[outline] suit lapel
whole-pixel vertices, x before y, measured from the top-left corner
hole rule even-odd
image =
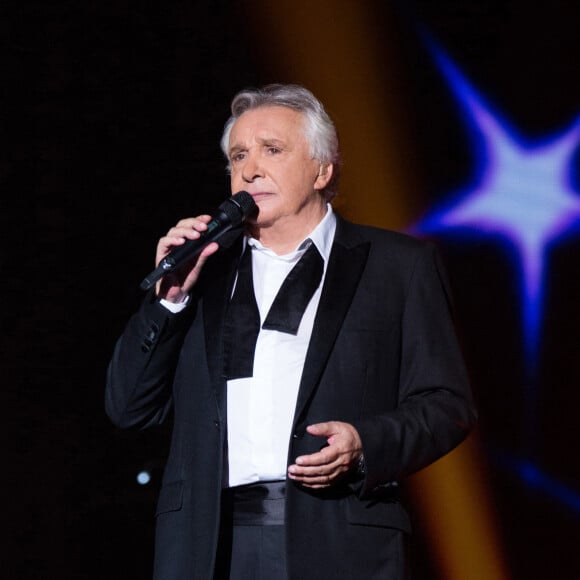
[[[319,305],[307,353],[296,406],[295,421],[299,418],[312,395],[322,373],[355,293],[367,260],[370,243],[362,240],[354,233],[351,225],[338,217],[337,229],[328,265]],[[203,314],[207,360],[211,382],[214,389],[221,417],[226,418],[226,383],[222,375],[223,361],[223,326],[225,314],[235,276],[237,261],[241,253],[241,241],[224,252],[223,260],[212,262],[216,266],[208,272],[203,299]]]
[[[370,243],[362,241],[354,235],[349,224],[338,218],[337,229],[329,261],[321,296],[307,353],[299,390],[294,423],[298,421],[313,393],[323,371],[351,303],[367,260]]]
[[[206,279],[206,285],[203,298],[203,314],[206,350],[206,357],[208,365],[211,383],[215,393],[221,417],[225,419],[225,380],[222,375],[223,363],[223,323],[235,276],[239,256],[241,252],[241,243],[236,243],[224,253],[223,259],[210,270],[209,275]]]

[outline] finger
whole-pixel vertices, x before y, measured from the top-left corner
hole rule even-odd
[[[219,246],[216,242],[212,242],[205,246],[197,258],[195,265],[191,271],[187,276],[186,281],[190,281],[192,279],[196,279],[208,258],[218,250]]]
[[[195,240],[200,238],[203,233],[191,227],[175,227],[168,231],[167,235],[161,238],[158,243],[156,256],[157,262],[169,254],[173,248],[181,246],[188,240]],[[204,258],[214,253],[219,248],[209,244],[204,249]],[[201,226],[206,227],[205,224],[200,222]]]
[[[194,239],[199,238],[201,234],[194,230],[181,230],[173,228],[167,235],[159,239],[157,246],[156,257],[164,257],[174,248],[183,245],[187,239]]]
[[[173,239],[197,239],[204,233],[201,231],[201,226],[199,226],[199,229],[192,227],[174,227],[169,230],[166,236],[162,237],[160,241],[164,241],[168,239],[168,238]]]
[[[329,476],[322,476],[315,478],[311,478],[299,480],[296,480],[298,484],[308,487],[316,488],[327,487],[331,486],[334,482],[333,476],[327,475]]]
[[[350,438],[337,435],[334,439],[329,439],[330,443],[318,452],[312,454],[300,456],[296,458],[295,463],[302,466],[314,466],[326,464],[330,464],[336,462],[348,462],[352,461],[353,457],[360,455],[360,448],[355,444],[353,445]]]
[[[219,245],[215,242],[212,242],[203,248],[199,255],[191,264],[189,272],[187,266],[166,275],[156,283],[156,294],[172,301],[182,302],[184,296],[196,282],[207,259],[219,249]],[[158,264],[166,254],[160,249],[158,253]],[[171,296],[167,295],[169,291]]]
[[[330,447],[336,446],[341,453],[345,453],[360,454],[362,447],[362,442],[358,433],[354,426],[348,423],[337,421],[332,421],[324,423],[314,424],[307,428],[313,435],[325,436]]]
[[[335,484],[338,481],[346,474],[347,470],[340,468],[334,470],[329,473],[322,473],[311,475],[298,475],[289,472],[288,477],[292,480],[301,485],[312,487],[324,487]]]
[[[317,452],[312,454],[300,456],[296,458],[295,463],[300,466],[318,466],[330,464],[336,461],[340,455],[336,447],[328,446]]]
[[[208,224],[211,219],[210,215],[204,215],[194,218],[188,218],[181,220],[173,227],[167,233],[168,236],[178,236],[190,238],[192,237],[199,237],[199,234],[204,232],[207,230]]]
[[[219,244],[216,242],[212,242],[205,246],[200,254],[200,257],[199,262],[204,261],[201,263],[205,263],[205,262],[209,256],[213,255],[219,248]]]
[[[288,473],[296,477],[305,479],[312,478],[316,478],[330,476],[335,476],[343,472],[348,470],[348,463],[341,461],[337,461],[329,464],[318,466],[312,466],[304,467],[295,465],[289,466]]]
[[[336,474],[334,472],[324,473],[300,474],[289,472],[288,476],[291,479],[300,483],[319,484],[327,484],[331,482],[333,478]]]
[[[354,460],[352,454],[346,453],[341,453],[339,454],[335,454],[326,458],[319,458],[312,456],[308,456],[297,458],[295,464],[291,465],[292,471],[297,474],[304,474],[308,475],[328,472],[337,469],[348,469]]]
[[[191,218],[186,218],[181,220],[177,223],[175,227],[192,228],[198,228],[203,230],[207,229],[207,224],[211,221],[212,217],[206,214],[204,214]]]
[[[311,434],[317,436],[330,436],[338,432],[338,423],[335,421],[328,421],[330,422],[325,422],[314,424],[307,426],[307,431]]]

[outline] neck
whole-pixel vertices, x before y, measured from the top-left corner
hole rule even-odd
[[[287,254],[295,250],[298,246],[317,226],[325,216],[327,211],[326,202],[322,200],[322,203],[310,211],[305,215],[290,216],[285,219],[280,219],[271,224],[247,224],[246,233],[260,242],[263,246],[268,248],[279,255]]]

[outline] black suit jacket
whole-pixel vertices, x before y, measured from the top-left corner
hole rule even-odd
[[[317,451],[323,442],[305,432],[308,424],[332,420],[353,423],[362,438],[367,470],[365,478],[351,478],[326,490],[312,491],[288,481],[286,519],[289,576],[293,579],[396,578],[389,567],[402,558],[398,530],[410,531],[409,520],[396,492],[402,479],[453,449],[465,436],[475,422],[475,411],[451,316],[449,293],[438,255],[432,245],[397,233],[352,224],[339,219],[301,381],[288,450],[289,465],[299,455]],[[224,314],[233,283],[239,248],[237,244],[208,261],[186,311],[173,316],[150,296],[130,322],[118,342],[109,369],[106,396],[106,411],[117,426],[144,428],[162,423],[173,409],[173,437],[157,509],[155,578],[159,580],[211,579],[216,551],[226,436],[226,383],[222,376],[222,333]]]

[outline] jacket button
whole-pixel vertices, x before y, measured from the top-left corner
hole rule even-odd
[[[296,432],[292,435],[293,439],[302,439],[303,435],[303,434]]]

